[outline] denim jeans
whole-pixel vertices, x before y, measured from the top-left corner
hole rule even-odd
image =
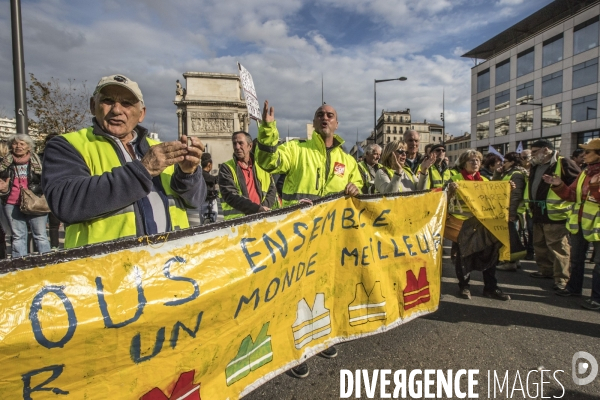
[[[46,232],[47,214],[38,216],[34,215],[23,214],[17,205],[5,204],[4,208],[12,230],[12,258],[24,256],[28,254],[27,243],[27,225],[30,226],[35,244],[39,253],[45,253],[50,251],[50,244]]]
[[[569,292],[578,294],[582,294],[583,283],[585,268],[586,254],[589,247],[589,242],[583,237],[581,226],[577,234],[571,236],[571,276],[566,287]],[[592,300],[600,303],[600,242],[592,242],[595,250],[595,260],[594,258],[595,267],[592,273]]]

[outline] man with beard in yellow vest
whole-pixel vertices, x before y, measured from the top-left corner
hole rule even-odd
[[[569,235],[566,225],[573,203],[563,200],[550,189],[550,185],[542,179],[543,175],[547,175],[560,177],[565,184],[569,185],[576,179],[580,172],[579,168],[572,160],[558,155],[552,143],[545,139],[540,139],[531,144],[532,165],[529,177],[529,183],[526,195],[533,217],[533,242],[535,253],[535,260],[538,266],[539,270],[530,274],[531,277],[540,278],[554,279],[553,290],[561,290],[565,288],[570,275],[569,269],[570,247],[568,239]]]
[[[198,138],[188,138],[184,135],[179,140],[161,143],[148,138],[148,130],[139,125],[144,119],[146,111],[142,94],[138,84],[123,75],[118,74],[101,78],[90,100],[90,109],[94,116],[92,125],[79,131],[64,134],[51,139],[46,146],[43,164],[42,186],[50,208],[57,218],[65,223],[65,248],[69,248],[130,237],[142,236],[172,231],[189,227],[186,208],[196,208],[203,202],[206,195],[206,186],[198,165],[205,147]]]

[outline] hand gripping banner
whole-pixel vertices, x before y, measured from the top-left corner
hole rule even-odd
[[[1,321],[0,326],[0,353],[6,367],[0,370],[2,398],[13,399],[236,399],[297,364],[336,343],[386,331],[419,316],[435,311],[439,304],[442,251],[441,236],[446,215],[446,195],[442,191],[389,197],[369,196],[359,199],[336,196],[318,201],[312,207],[299,206],[164,235],[117,241],[46,255],[0,262]]]

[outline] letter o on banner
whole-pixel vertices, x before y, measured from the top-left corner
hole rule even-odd
[[[49,285],[42,288],[35,296],[32,302],[29,315],[34,336],[37,342],[41,345],[49,349],[58,347],[61,348],[73,337],[77,326],[77,319],[72,304],[64,292],[64,286]],[[43,334],[41,325],[39,321],[38,314],[42,307],[42,301],[45,295],[51,293],[53,293],[61,300],[67,314],[68,322],[68,327],[67,332],[61,340],[54,342],[47,339]]]

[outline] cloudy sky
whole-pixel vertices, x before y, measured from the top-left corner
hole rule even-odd
[[[148,110],[144,125],[158,132],[164,141],[177,136],[177,121],[173,104],[175,83],[187,71],[236,73],[238,61],[252,73],[259,100],[268,99],[275,108],[279,129],[293,136],[302,136],[321,100],[321,75],[324,81],[324,100],[338,109],[340,126],[338,131],[348,142],[366,138],[373,126],[373,80],[406,76],[408,81],[377,84],[377,111],[411,108],[412,119],[441,123],[442,92],[445,88],[446,132],[456,135],[470,130],[470,71],[474,61],[459,56],[551,2],[547,0],[306,0],[100,0],[21,0],[26,74],[34,73],[42,82],[54,77],[65,83],[70,77],[93,88],[101,76],[121,73],[140,83]],[[10,10],[9,0],[0,4],[0,113],[13,117],[14,111]],[[257,128],[253,125],[251,131],[254,137]]]

